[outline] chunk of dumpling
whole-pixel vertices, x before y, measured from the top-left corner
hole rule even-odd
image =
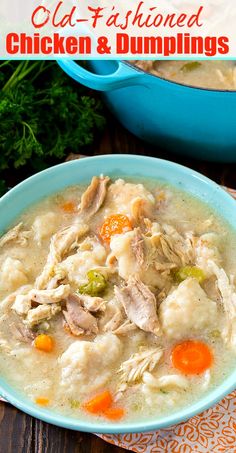
[[[78,249],[77,253],[68,257],[58,265],[59,269],[65,272],[70,283],[77,285],[79,284],[83,284],[87,282],[87,273],[89,270],[105,264],[107,254],[105,248],[97,241],[92,241],[90,250]]]
[[[18,314],[20,315],[24,315],[28,313],[28,312],[31,308],[31,300],[28,294],[19,294],[15,296],[15,301],[11,308]]]
[[[117,212],[131,216],[136,217],[135,220],[139,221],[139,212],[137,212],[139,208],[136,203],[142,203],[143,213],[146,215],[150,214],[151,210],[155,205],[155,200],[153,195],[145,188],[143,184],[126,183],[123,179],[119,179],[109,186],[107,193],[106,203],[105,210],[105,215],[109,215]]]
[[[59,359],[59,364],[61,367],[61,386],[63,391],[69,396],[76,397],[80,394],[84,394],[88,395],[90,392],[94,392],[98,390],[107,383],[112,376],[114,364],[116,367],[122,351],[122,343],[114,334],[106,334],[104,335],[98,336],[94,342],[84,341],[74,341]]]
[[[220,257],[218,249],[219,236],[214,233],[206,233],[201,236],[198,240],[195,247],[196,259],[196,265],[203,270],[206,276],[212,276],[212,268],[210,262],[212,261],[218,265],[220,261]]]
[[[11,258],[12,257],[7,257],[3,263],[1,267],[0,276],[0,285],[2,290],[11,291],[16,289],[20,286],[24,285],[28,282],[28,278],[27,277],[26,272],[22,263],[20,260]]]
[[[140,258],[141,253],[135,248],[135,244],[137,236],[137,229],[112,237],[110,244],[111,252],[108,258],[108,262],[111,262],[113,257],[118,261],[118,273],[125,281],[132,275],[138,276],[145,284],[162,289],[166,283],[165,279],[152,263],[146,262],[144,264]],[[150,239],[146,238],[143,243],[144,252],[147,257],[151,256],[151,251],[149,245]]]
[[[193,278],[189,278],[184,281],[172,292],[168,296],[161,304],[159,310],[159,317],[164,334],[173,339],[187,338],[208,330],[217,325],[217,304],[213,301],[209,299],[199,284],[197,280]]]
[[[49,212],[48,213],[37,216],[32,226],[32,227],[34,234],[34,238],[38,245],[40,246],[43,240],[48,239],[55,233],[58,227],[58,216],[55,214],[57,213]]]
[[[159,377],[155,376],[150,373],[146,371],[143,376],[143,383],[141,387],[141,391],[145,398],[147,404],[152,407],[159,407],[166,408],[174,406],[181,400],[183,392],[189,387],[189,382],[187,378],[183,376],[177,375],[164,375]]]
[[[189,382],[187,378],[176,374],[174,375],[168,374],[170,375],[165,375],[158,377],[153,376],[152,374],[146,371],[145,372],[143,376],[143,382],[148,386],[154,389],[159,389],[161,388],[170,390],[175,389],[185,389],[189,387]]]

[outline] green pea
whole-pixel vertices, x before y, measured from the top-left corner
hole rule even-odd
[[[175,279],[179,282],[181,282],[190,277],[192,277],[198,280],[199,283],[202,283],[205,279],[206,278],[204,273],[203,270],[197,267],[191,266],[186,266],[179,268],[175,273]]]
[[[216,329],[216,330],[211,331],[209,335],[212,339],[217,339],[221,337],[221,333],[220,331]]]
[[[78,401],[73,399],[69,399],[70,406],[72,409],[76,409],[80,407],[81,405],[82,404]]]

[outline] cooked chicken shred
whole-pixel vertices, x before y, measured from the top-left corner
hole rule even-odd
[[[36,284],[35,285],[37,289],[46,289],[53,277],[57,276],[57,264],[61,262],[63,258],[73,250],[77,246],[79,239],[85,235],[88,231],[89,227],[84,224],[76,223],[68,227],[64,228],[54,235],[51,240],[49,254],[47,260],[42,272],[36,280]],[[53,281],[56,287],[57,285],[57,279]],[[57,278],[60,280],[60,273]]]
[[[130,277],[126,285],[122,288],[115,286],[115,295],[120,303],[123,305],[124,309],[129,320],[143,330],[154,334],[158,336],[161,335],[161,330],[157,314],[157,307],[156,300],[154,295],[147,286],[143,284],[140,280],[134,277]]]
[[[21,222],[11,229],[5,234],[0,238],[0,248],[13,241],[21,246],[26,246],[29,238],[31,234],[31,231],[22,230],[24,225],[23,222]]]
[[[91,183],[87,189],[84,193],[81,198],[81,202],[79,208],[79,214],[88,220],[98,211],[103,204],[105,199],[107,190],[107,186],[110,180],[110,178],[106,176],[102,176],[98,177],[93,177]]]
[[[73,335],[78,336],[85,334],[89,335],[98,333],[98,329],[97,320],[87,309],[83,307],[82,302],[79,296],[74,295],[70,295],[66,302],[66,308],[63,312],[66,322],[66,327],[70,330]]]
[[[145,349],[141,348],[138,352],[133,354],[127,361],[123,362],[117,373],[121,373],[121,381],[129,384],[133,382],[140,381],[143,375],[147,371],[152,372],[159,362],[163,354],[163,348],[157,348]]]
[[[219,268],[216,263],[215,264],[212,260],[209,264],[217,278],[217,285],[221,295],[223,305],[227,320],[226,326],[222,334],[227,344],[236,349],[236,291],[232,281],[230,281],[223,268]]]

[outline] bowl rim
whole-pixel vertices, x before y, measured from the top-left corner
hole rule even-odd
[[[230,375],[218,386],[191,406],[187,406],[170,415],[162,416],[159,419],[143,420],[139,422],[116,423],[112,424],[101,421],[101,423],[78,419],[64,415],[49,409],[43,409],[33,403],[26,397],[13,387],[7,383],[5,379],[0,379],[0,395],[13,405],[28,414],[48,423],[69,429],[95,433],[104,433],[109,434],[146,432],[169,427],[185,421],[214,405],[227,395],[236,389],[236,369],[234,369]],[[14,199],[14,195],[22,189],[28,188],[31,184],[61,171],[65,168],[69,168],[74,166],[79,167],[88,164],[92,159],[94,163],[98,162],[121,161],[140,161],[140,164],[145,163],[152,164],[156,166],[161,165],[165,168],[177,170],[181,174],[185,174],[190,177],[197,178],[200,184],[203,183],[207,184],[213,192],[217,189],[217,194],[231,207],[235,209],[235,200],[215,182],[196,171],[182,165],[166,160],[148,156],[124,154],[114,154],[112,155],[102,155],[84,158],[64,163],[51,167],[36,174],[26,179],[12,189],[0,199],[0,209],[3,202]],[[48,190],[48,195],[53,194],[53,191]],[[21,212],[28,208],[24,206]],[[125,176],[125,169],[122,175]],[[210,204],[214,207],[214,202]],[[65,186],[69,187],[70,183]]]
[[[159,80],[169,83],[173,85],[177,85],[179,87],[187,88],[192,90],[196,90],[205,92],[214,93],[221,93],[225,94],[236,93],[236,88],[233,90],[208,88],[199,86],[193,86],[195,85],[181,83],[167,78],[159,76],[141,68],[126,60],[121,60],[124,64],[133,69],[137,71],[150,76],[158,79]],[[217,59],[218,61],[222,61],[223,60]],[[174,61],[172,60],[165,60],[168,61]],[[194,60],[189,60],[190,62]],[[142,61],[146,61],[144,60],[139,60]],[[152,61],[156,61],[154,60],[152,59]],[[175,61],[179,61],[181,60],[177,60]],[[159,60],[162,61],[164,60]]]

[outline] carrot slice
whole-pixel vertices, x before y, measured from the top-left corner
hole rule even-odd
[[[172,365],[184,374],[199,374],[210,368],[213,362],[213,356],[211,351],[209,347],[204,343],[200,341],[190,340],[179,344],[174,347],[172,351],[171,357]]]
[[[35,338],[34,343],[35,348],[41,351],[47,352],[51,352],[53,348],[53,342],[52,338],[48,335],[44,334],[40,334]]]
[[[49,399],[45,397],[37,397],[35,400],[35,402],[39,405],[43,406],[47,406],[49,403]]]
[[[101,393],[95,396],[95,397],[88,401],[83,404],[83,408],[89,412],[94,414],[98,414],[103,412],[107,410],[112,404],[112,402],[113,402],[111,393],[109,391],[105,391]]]
[[[107,217],[102,226],[100,230],[100,235],[104,242],[110,243],[111,237],[116,234],[121,234],[126,232],[132,230],[132,226],[130,220],[126,215],[120,214],[115,214],[108,217]]]
[[[107,418],[112,421],[117,421],[123,418],[125,414],[125,413],[124,409],[120,408],[111,408],[113,407],[109,408],[103,412],[103,415]]]
[[[65,203],[61,205],[61,209],[66,213],[68,214],[72,214],[76,212],[77,210],[77,204],[73,201],[69,201],[65,202]]]

